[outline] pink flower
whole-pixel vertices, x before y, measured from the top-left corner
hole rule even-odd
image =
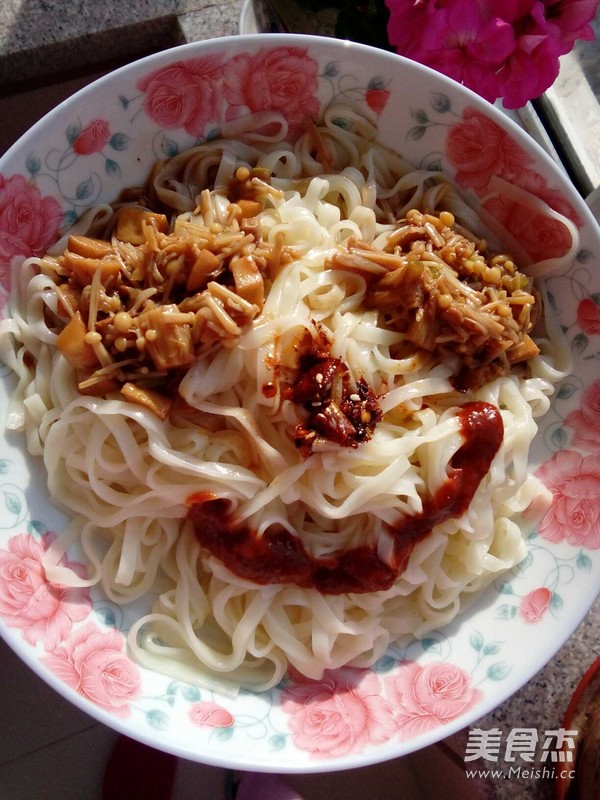
[[[600,307],[594,301],[589,298],[585,298],[579,303],[577,311],[577,323],[584,333],[591,335],[600,335]]]
[[[483,698],[481,691],[472,687],[469,674],[453,664],[439,661],[422,666],[415,662],[405,661],[399,663],[399,671],[390,678],[387,684],[389,695],[396,712],[396,717],[402,739],[407,739],[420,735],[454,719],[475,706]]]
[[[492,102],[501,94],[501,86],[497,79],[497,73],[515,48],[515,32],[500,8],[496,9],[492,3],[479,0],[437,0],[433,3],[408,0],[385,0],[391,14],[388,24],[388,38],[399,53],[435,69],[464,84]]]
[[[29,535],[22,534],[9,538],[7,550],[0,550],[0,615],[8,626],[21,629],[24,637],[31,645],[41,641],[47,650],[52,650],[70,633],[74,622],[82,621],[92,610],[88,589],[68,588],[62,585],[48,583],[41,561],[44,554],[56,537],[54,533],[47,533],[40,542]],[[67,561],[64,557],[60,563],[80,575],[86,574],[82,564]]]
[[[573,442],[574,446],[600,453],[600,379],[591,383],[582,394],[580,408],[569,413],[564,423],[574,430]]]
[[[418,57],[422,34],[427,27],[429,14],[428,3],[417,0],[385,0],[390,13],[387,29],[389,42],[393,45],[398,53],[420,62]]]
[[[212,702],[200,702],[193,704],[189,711],[189,716],[193,724],[203,727],[225,728],[233,725],[235,720],[231,713],[222,706]]]
[[[497,72],[515,48],[515,36],[512,26],[499,17],[484,13],[479,0],[453,0],[438,8],[437,13],[431,13],[423,33],[419,60],[478,92],[483,97],[493,102],[501,92],[497,79]]]
[[[58,237],[59,227],[63,217],[63,212],[57,200],[52,197],[43,197],[36,186],[28,184],[24,176],[18,174],[7,179],[0,175],[0,262],[9,262],[15,256],[24,256],[41,255]],[[8,290],[8,270],[2,273],[2,285]]]
[[[577,38],[593,39],[593,32],[589,24],[598,5],[598,0],[478,0],[385,0],[390,12],[388,31],[389,40],[399,53],[429,66],[459,81],[490,101],[502,96],[505,107],[516,108],[538,96],[550,86],[558,74],[559,56],[569,51]]]
[[[564,256],[570,249],[572,242],[572,237],[567,227],[555,219],[528,207],[508,197],[498,196],[491,198],[484,203],[485,208],[510,232],[526,251],[533,261],[540,261],[545,259]]]
[[[110,131],[108,121],[101,119],[94,119],[81,131],[73,143],[73,150],[80,155],[90,155],[94,153],[101,152],[110,138]]]
[[[539,526],[539,534],[550,542],[561,542],[565,540],[575,546],[584,546],[594,550],[600,548],[600,505],[597,500],[600,495],[600,455],[583,456],[571,450],[564,450],[557,453],[537,470],[536,474],[553,493],[553,502]]]
[[[539,97],[554,81],[558,75],[560,66],[559,59],[562,49],[560,42],[544,34],[536,32],[517,37],[515,49],[512,54],[498,74],[498,79],[502,87],[503,102],[506,108],[515,109],[523,106],[531,99]]]
[[[138,668],[123,651],[123,637],[117,630],[102,632],[90,621],[77,629],[48,656],[40,660],[65,683],[101,708],[120,717],[127,717],[130,713],[128,703],[139,695],[141,686],[140,674]]]
[[[144,109],[150,118],[164,128],[169,129],[183,128],[192,135],[201,136],[204,132],[207,123],[219,120],[222,100],[222,59],[219,55],[200,57],[177,62],[166,67],[160,68],[141,79],[138,83],[138,88],[147,94],[144,100]]]
[[[253,113],[263,111],[280,111],[288,122],[288,138],[295,139],[318,114],[320,103],[316,95],[318,84],[318,63],[307,55],[306,50],[295,47],[279,47],[275,49],[262,49],[254,55],[246,53],[236,56],[228,63],[225,78],[225,95],[231,106],[228,113],[230,119],[239,116],[248,110]]]
[[[379,744],[389,740],[397,730],[392,708],[381,695],[382,686],[378,677],[370,671],[348,667],[333,671],[326,671],[322,679],[314,681],[299,677],[296,683],[284,689],[281,696],[281,707],[289,716],[289,726],[293,734],[294,743],[299,749],[310,752],[314,758],[333,758],[361,752],[370,744]]]
[[[544,0],[546,29],[562,42],[564,48],[561,54],[569,52],[575,40],[580,39],[590,41],[594,39],[594,31],[590,24],[594,18],[598,7],[598,0]]]
[[[463,114],[464,121],[452,126],[447,137],[447,157],[456,170],[456,180],[464,186],[483,191],[494,174],[511,180],[527,166],[531,159],[523,149],[496,123],[484,114],[472,108],[466,108]]]
[[[549,606],[552,596],[552,592],[543,586],[532,591],[522,598],[519,610],[519,614],[524,621],[531,624],[537,623],[542,617]]]

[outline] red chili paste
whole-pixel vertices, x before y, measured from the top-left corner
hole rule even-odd
[[[353,388],[350,384],[350,370],[343,360],[320,353],[311,353],[301,358],[299,375],[292,387],[291,400],[305,409],[306,419],[295,427],[294,443],[304,455],[310,455],[313,446],[319,437],[342,446],[356,448],[361,443],[369,440],[382,416],[376,396],[364,378],[360,378]],[[338,383],[335,400],[333,394],[334,382]]]
[[[499,410],[493,405],[482,402],[471,402],[462,406],[459,413],[463,443],[450,462],[450,475],[430,499],[424,501],[422,513],[403,517],[395,526],[388,526],[394,541],[392,557],[389,564],[380,559],[375,548],[368,546],[359,546],[325,557],[315,558],[308,553],[299,537],[280,527],[269,529],[260,537],[244,523],[237,523],[230,511],[229,500],[212,497],[207,493],[199,493],[190,497],[190,516],[199,542],[237,575],[262,585],[281,583],[295,584],[304,588],[315,588],[325,594],[364,593],[388,589],[405,569],[413,547],[430,533],[434,526],[448,519],[460,517],[467,509],[479,484],[488,471],[503,438],[503,423]]]

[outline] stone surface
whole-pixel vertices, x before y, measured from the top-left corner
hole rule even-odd
[[[242,1],[238,0],[141,0],[94,2],[87,0],[57,1],[39,0],[4,0],[0,5],[0,90],[9,90],[22,82],[49,81],[79,71],[97,71],[107,64],[124,63],[141,55],[193,40],[237,34]]]

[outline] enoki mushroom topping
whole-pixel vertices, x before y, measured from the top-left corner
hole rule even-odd
[[[238,202],[229,203],[226,223],[215,222],[211,209],[213,201],[208,190],[202,192],[199,199],[200,216],[178,217],[171,232],[167,217],[136,205],[125,205],[119,209],[109,241],[80,235],[69,235],[65,252],[60,257],[45,256],[40,267],[54,278],[60,299],[59,311],[67,320],[57,338],[57,348],[76,370],[79,391],[85,394],[101,396],[119,390],[123,398],[153,410],[163,419],[168,415],[178,381],[200,353],[216,344],[234,348],[241,334],[263,310],[266,283],[296,256],[279,241],[268,245],[260,238],[260,227],[250,215],[262,210],[261,202],[240,197],[246,184],[256,177],[240,173]]]
[[[67,321],[57,338],[57,348],[76,370],[80,392],[99,396],[118,391],[127,400],[150,409],[164,419],[168,415],[181,377],[201,353],[215,345],[232,348],[260,314],[273,277],[297,256],[280,241],[268,245],[262,240],[259,215],[269,195],[267,180],[241,167],[228,191],[226,222],[218,222],[212,192],[203,189],[198,198],[198,214],[177,216],[172,231],[166,216],[136,205],[124,205],[118,210],[110,241],[72,234],[63,256],[42,258],[42,269],[53,274]],[[395,355],[400,358],[407,347],[452,366],[455,389],[474,389],[540,352],[529,335],[538,314],[530,278],[519,271],[507,255],[488,255],[486,244],[460,229],[451,213],[443,210],[438,216],[411,209],[379,246],[351,237],[330,254],[324,267],[359,272],[368,286],[362,303],[380,312],[386,326],[405,335]],[[295,433],[296,446],[310,453],[323,439],[353,447],[368,439],[380,416],[375,396],[360,376],[336,383],[350,387],[341,398],[322,397],[314,380],[314,396],[304,397],[301,387],[308,385],[305,372],[319,376],[334,362],[328,357],[322,364],[299,364],[294,393],[302,421]]]
[[[463,233],[450,212],[442,211],[438,216],[411,209],[388,237],[383,249],[352,238],[329,259],[328,266],[333,269],[346,269],[360,272],[368,281],[365,303],[381,312],[388,327],[404,334],[408,343],[434,355],[436,360],[450,364],[453,369],[455,387],[460,390],[474,389],[500,375],[509,373],[515,364],[525,361],[538,353],[539,349],[529,335],[539,314],[532,288],[532,280],[518,270],[507,255],[488,255],[485,241],[473,239]]]

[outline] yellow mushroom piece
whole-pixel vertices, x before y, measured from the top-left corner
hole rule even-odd
[[[167,218],[165,215],[149,211],[141,207],[135,206],[124,206],[119,212],[117,219],[115,232],[116,238],[123,242],[127,242],[134,245],[141,245],[145,243],[147,238],[144,232],[144,225],[150,225],[160,232],[167,233],[169,227]]]
[[[99,360],[91,343],[86,339],[88,332],[87,328],[80,313],[76,312],[57,337],[56,344],[57,348],[70,364],[77,369],[85,370],[99,365]]]

